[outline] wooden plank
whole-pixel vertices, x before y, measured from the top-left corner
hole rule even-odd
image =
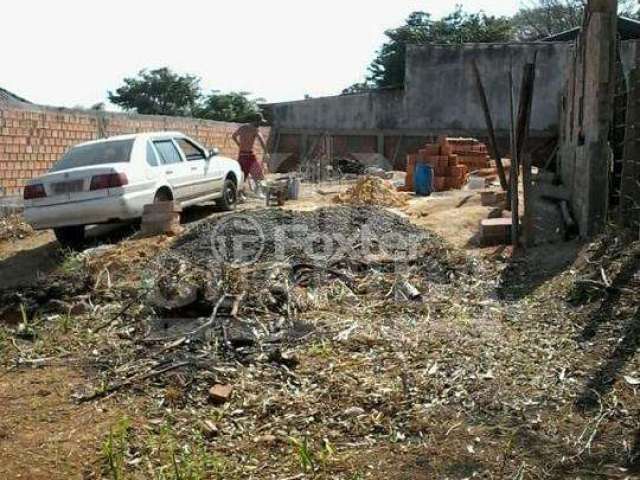
[[[507,191],[509,187],[507,181],[506,176],[502,162],[502,158],[499,151],[494,129],[491,115],[485,91],[477,64],[476,65],[475,59],[472,63],[476,82],[476,86],[485,118],[490,145],[497,168],[501,186],[504,191]]]
[[[510,123],[511,131],[510,140],[512,155],[510,171],[510,191],[511,219],[512,223],[511,232],[511,241],[514,249],[517,249],[519,244],[519,219],[518,176],[518,162],[515,118],[514,103],[513,78],[511,67],[508,74],[510,115]]]
[[[516,148],[518,161],[517,165],[522,164],[523,174],[523,184],[524,218],[523,223],[524,243],[526,247],[531,247],[534,243],[533,212],[533,199],[531,195],[531,155],[525,152],[530,122],[535,78],[535,64],[536,58],[534,54],[533,63],[524,64],[520,93],[518,115],[516,131]]]

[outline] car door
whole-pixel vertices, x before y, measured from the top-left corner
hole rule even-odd
[[[184,160],[177,146],[172,139],[161,139],[152,141],[160,158],[161,167],[173,191],[176,200],[188,200],[193,196],[192,185],[192,174],[190,166]]]
[[[212,195],[217,192],[211,177],[208,175],[207,166],[207,160],[208,156],[205,149],[201,147],[193,141],[184,137],[178,137],[174,139],[186,162],[189,167],[191,187],[193,197],[203,197]]]

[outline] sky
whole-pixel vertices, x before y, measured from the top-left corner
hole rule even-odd
[[[345,87],[363,80],[368,65],[385,39],[383,31],[400,25],[412,11],[424,10],[437,19],[450,12],[459,4],[468,12],[482,11],[494,15],[512,15],[517,9],[518,1],[496,0],[441,0],[437,1],[391,0],[386,1],[346,0],[267,0],[182,0],[178,1],[112,0],[102,2],[66,0],[4,0],[0,12],[0,86],[35,103],[70,107],[81,106],[88,107],[99,102],[107,103],[107,91],[117,89],[124,77],[133,76],[140,70],[167,66],[180,73],[189,73],[200,77],[203,90],[245,91],[271,102],[302,99],[306,94],[314,97],[338,94]]]

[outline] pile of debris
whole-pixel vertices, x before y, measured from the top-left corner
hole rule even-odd
[[[408,199],[406,195],[397,191],[391,183],[381,178],[373,176],[366,176],[359,179],[357,183],[344,192],[337,195],[333,199],[335,203],[358,205],[373,205],[389,207],[403,207],[407,205]]]
[[[21,215],[14,214],[0,219],[0,241],[16,240],[25,238],[33,234],[33,229],[26,223]]]
[[[637,272],[640,268],[640,242],[634,234],[623,230],[609,229],[588,245],[579,257],[574,270],[576,277],[568,296],[568,300],[575,305],[592,304],[614,296],[618,300],[625,300],[633,306],[636,302],[636,296],[640,288],[640,278]],[[622,313],[618,306],[618,314]]]
[[[268,209],[243,212],[202,222],[153,260],[139,277],[144,288],[141,293],[102,326],[111,327],[128,315],[127,308],[135,309],[136,325],[127,327],[127,337],[133,339],[132,348],[127,352],[121,343],[118,352],[101,352],[99,357],[119,359],[104,374],[101,388],[79,394],[80,401],[106,395],[144,379],[159,377],[171,370],[180,369],[192,380],[222,361],[239,361],[243,363],[273,362],[293,368],[296,360],[286,353],[296,345],[312,337],[316,342],[330,334],[336,325],[324,322],[315,312],[367,308],[387,296],[417,305],[432,284],[446,285],[474,272],[475,264],[466,257],[454,251],[438,236],[415,226],[400,216],[379,208],[339,206],[304,212]],[[242,238],[243,248],[238,248],[237,238]],[[207,382],[192,382],[203,386]]]

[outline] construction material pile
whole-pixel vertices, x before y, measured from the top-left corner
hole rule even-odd
[[[414,176],[416,164],[426,164],[432,167],[433,171],[433,190],[436,192],[462,188],[466,183],[468,178],[468,169],[466,165],[460,163],[458,156],[452,152],[452,150],[445,137],[441,137],[437,143],[433,143],[427,144],[415,154],[409,154],[407,161],[407,169],[406,190],[414,190]]]
[[[466,166],[471,174],[478,177],[482,177],[491,182],[497,180],[498,176],[496,161],[489,156],[487,146],[483,143],[473,138],[447,138],[446,141],[451,152],[457,155],[460,164]],[[510,159],[503,158],[502,163],[507,174],[510,167]]]
[[[269,262],[291,263],[300,262],[334,262],[356,258],[361,260],[365,257],[396,259],[405,254],[413,258],[419,252],[429,248],[429,256],[419,261],[437,261],[431,271],[433,275],[448,269],[448,260],[451,254],[450,247],[442,239],[432,232],[419,228],[406,219],[385,209],[372,206],[348,206],[323,207],[312,211],[296,211],[277,209],[266,209],[247,211],[220,218],[212,218],[200,224],[178,240],[167,254],[185,259],[195,268],[211,269],[222,263],[231,264],[255,264]],[[233,240],[241,237],[244,250],[233,250]],[[156,262],[161,268],[166,257],[161,255]]]
[[[414,179],[415,169],[418,164],[426,164],[431,166],[433,170],[433,191],[443,191],[462,188],[467,182],[470,174],[492,179],[497,178],[497,171],[495,161],[490,158],[486,145],[473,138],[451,138],[442,136],[434,143],[428,143],[415,154],[409,154],[407,158],[407,173],[405,190],[414,191]],[[509,162],[507,161],[505,167],[508,168]]]
[[[397,191],[393,185],[383,179],[373,176],[366,176],[359,179],[357,183],[344,192],[337,195],[333,199],[335,203],[358,205],[373,205],[389,207],[402,207],[406,206],[408,201],[407,196]]]
[[[465,166],[471,171],[491,168],[495,168],[495,163],[488,154],[487,146],[476,139],[472,138],[446,138],[445,140],[448,150],[453,154],[457,156],[460,164]]]
[[[23,239],[33,234],[33,230],[29,225],[25,223],[23,217],[20,215],[11,215],[4,218],[0,218],[0,241]]]
[[[380,208],[340,206],[303,212],[268,209],[249,211],[204,221],[153,260],[139,277],[145,286],[141,294],[96,329],[106,328],[133,310],[137,319],[146,318],[132,334],[136,347],[125,352],[120,344],[118,353],[103,351],[100,356],[126,362],[104,372],[100,387],[82,393],[79,398],[84,402],[129,387],[132,378],[156,378],[173,369],[188,369],[196,378],[223,360],[248,363],[273,362],[290,366],[296,362],[283,352],[308,338],[321,338],[336,325],[324,325],[313,312],[335,310],[340,305],[353,310],[357,306],[364,310],[392,292],[397,300],[416,302],[435,285],[445,286],[475,272],[475,263],[453,250],[438,236],[415,226],[402,217]],[[224,247],[236,245],[240,238],[247,256],[235,257],[233,247],[225,252]],[[193,384],[207,385],[202,381]]]

